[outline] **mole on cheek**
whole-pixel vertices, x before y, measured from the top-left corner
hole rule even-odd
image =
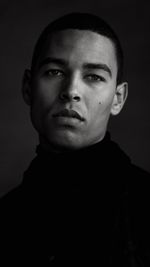
[[[102,102],[99,102],[99,106],[101,103]]]

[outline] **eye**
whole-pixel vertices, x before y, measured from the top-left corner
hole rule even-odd
[[[64,74],[65,73],[61,70],[57,69],[50,69],[48,70],[44,73],[48,76],[54,77],[57,76],[63,76]]]
[[[105,82],[106,81],[105,78],[99,75],[95,74],[89,74],[85,76],[89,79],[87,80],[98,82]]]

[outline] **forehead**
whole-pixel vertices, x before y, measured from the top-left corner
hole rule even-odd
[[[97,33],[87,30],[66,29],[62,31],[56,32],[48,36],[46,41],[41,52],[40,61],[47,57],[52,56],[57,58],[61,58],[66,60],[70,63],[75,63],[79,65],[85,62],[96,63],[103,63],[108,65],[112,70],[116,71],[117,67],[117,63],[114,45],[112,41],[108,38]]]

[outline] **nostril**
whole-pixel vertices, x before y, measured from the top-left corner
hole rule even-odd
[[[75,96],[72,98],[76,101],[79,101],[80,99],[80,97],[79,96]]]
[[[59,96],[60,101],[65,102],[69,102],[70,101],[70,97],[69,94],[65,93],[67,92],[62,92]]]
[[[70,98],[66,95],[68,94],[62,93],[61,92],[60,97],[63,101],[64,100]]]
[[[60,100],[63,101],[80,101],[80,96],[76,95],[78,94],[70,93],[62,92],[59,96]]]

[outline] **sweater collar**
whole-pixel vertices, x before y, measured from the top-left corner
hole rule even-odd
[[[84,148],[82,148],[78,150],[72,150],[60,153],[57,153],[52,150],[47,151],[42,148],[40,144],[36,147],[36,153],[39,158],[46,158],[48,159],[53,157],[54,158],[69,158],[71,156],[75,157],[79,155],[90,154],[96,153],[97,151],[101,152],[100,151],[109,146],[110,146],[111,142],[111,137],[109,132],[106,132],[106,133],[103,139],[100,141],[96,143],[91,145]]]
[[[45,192],[45,188],[49,188],[49,184],[60,184],[64,189],[63,184],[80,184],[93,186],[97,184],[101,184],[100,188],[105,188],[102,185],[109,183],[113,183],[113,187],[118,187],[121,180],[120,177],[120,171],[118,170],[124,171],[130,163],[130,159],[126,155],[119,147],[117,144],[112,141],[109,133],[107,133],[102,141],[98,143],[80,150],[73,152],[57,154],[51,151],[47,152],[42,149],[40,145],[36,149],[37,156],[35,158],[31,163],[29,167],[24,174],[24,184],[30,184],[31,188],[36,186],[37,189],[43,187]]]

